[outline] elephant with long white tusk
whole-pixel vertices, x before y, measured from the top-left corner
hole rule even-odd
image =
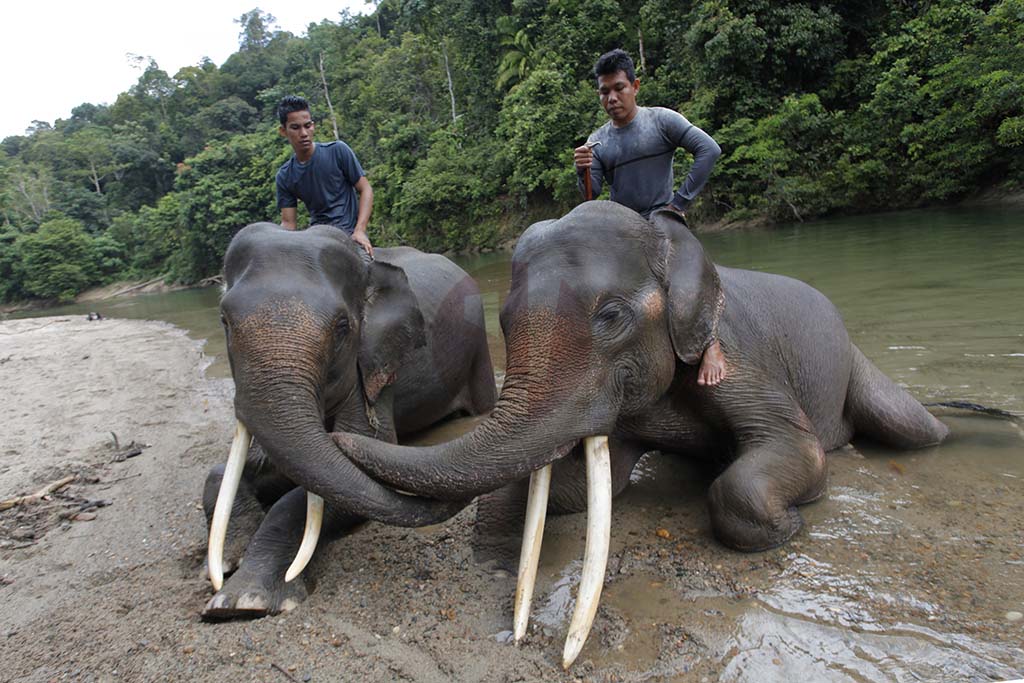
[[[391,442],[454,415],[479,415],[493,408],[497,393],[485,332],[480,294],[472,279],[448,259],[409,248],[377,249],[373,263],[363,261],[359,247],[343,232],[327,225],[296,232],[266,223],[247,226],[235,236],[224,258],[226,289],[220,305],[235,388],[236,430],[227,463],[210,472],[203,497],[209,523],[208,573],[215,592],[203,612],[204,619],[263,616],[291,608],[307,596],[301,576],[321,540],[337,537],[367,519],[405,526],[419,526],[443,521],[464,507],[469,498],[441,501],[398,493],[372,480],[339,453],[328,432],[336,428]]]
[[[621,204],[592,200],[559,219],[534,224],[519,239],[513,257],[510,291],[500,316],[507,350],[506,376],[495,410],[472,431],[446,444],[415,448],[385,444],[353,433],[333,434],[341,450],[366,473],[386,485],[435,499],[452,499],[483,494],[490,508],[504,495],[507,527],[528,511],[513,626],[516,640],[524,636],[545,511],[544,492],[550,490],[549,511],[580,511],[590,506],[584,577],[564,656],[566,667],[578,656],[596,609],[607,557],[610,498],[627,486],[632,468],[646,450],[707,460],[722,468],[708,494],[712,531],[721,542],[740,551],[764,550],[787,542],[803,525],[797,507],[826,493],[826,451],[844,446],[856,433],[899,448],[920,448],[941,443],[949,429],[874,366],[850,340],[838,311],[821,293],[802,282],[777,275],[715,266],[677,213],[657,211],[649,222]],[[717,386],[700,386],[696,380],[702,352],[717,339],[729,366],[726,379]],[[583,454],[582,441],[607,435],[607,445],[588,443]],[[525,485],[532,472],[532,500],[526,501]]]

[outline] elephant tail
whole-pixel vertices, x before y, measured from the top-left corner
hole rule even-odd
[[[926,407],[943,407],[980,413],[995,417],[1006,419],[1019,424],[1024,423],[1024,417],[1011,412],[996,408],[989,407],[976,403],[965,401],[947,401],[943,402],[926,403],[922,405]]]

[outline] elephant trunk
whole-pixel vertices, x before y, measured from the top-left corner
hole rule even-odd
[[[566,455],[584,434],[574,434],[561,430],[551,434],[544,434],[532,429],[528,433],[505,427],[499,404],[494,414],[469,433],[451,442],[427,447],[412,447],[389,444],[356,434],[337,433],[332,436],[340,451],[376,480],[404,491],[442,500],[460,500],[488,492],[529,475],[532,471]]]
[[[356,434],[334,434],[334,440],[343,453],[375,479],[402,490],[437,499],[458,499],[475,496],[523,478],[535,470],[567,454],[583,437],[610,432],[615,422],[615,404],[600,389],[607,381],[589,360],[589,337],[573,339],[572,328],[565,324],[565,318],[543,315],[532,315],[511,326],[507,337],[509,356],[506,379],[494,411],[470,433],[448,443],[416,448],[386,444]]]
[[[466,503],[459,501],[433,501],[397,493],[373,481],[339,453],[325,428],[325,419],[320,389],[325,381],[319,368],[325,367],[324,344],[278,330],[279,334],[263,339],[262,355],[242,352],[234,356],[245,360],[233,366],[237,385],[246,387],[246,393],[236,395],[236,432],[215,507],[209,538],[209,574],[215,589],[219,590],[223,580],[223,545],[234,496],[238,487],[251,437],[259,441],[269,459],[281,473],[307,491],[309,499],[307,526],[299,556],[289,571],[289,579],[299,573],[315,547],[324,501],[336,511],[398,526],[417,527],[441,522],[459,512]],[[268,373],[256,368],[255,359],[270,357],[275,360],[265,365],[277,369]],[[280,339],[291,340],[285,349]]]
[[[449,518],[464,507],[464,503],[434,501],[398,493],[375,482],[340,454],[324,427],[324,419],[316,393],[310,386],[301,384],[282,394],[286,399],[269,402],[276,408],[269,410],[254,410],[249,407],[239,411],[240,420],[249,425],[256,439],[263,447],[274,466],[297,485],[323,498],[332,509],[397,526],[416,527],[437,523]]]

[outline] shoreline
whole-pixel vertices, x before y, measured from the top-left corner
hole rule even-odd
[[[895,208],[890,211],[874,211],[863,213],[848,211],[810,219],[806,223],[838,217],[881,215],[906,211],[919,211],[980,207],[1024,207],[1024,189],[990,189],[975,196],[953,203],[914,207]],[[176,291],[209,286],[219,275],[191,285],[166,284],[164,276],[148,280],[124,280],[88,289],[74,298],[73,304],[82,304],[125,296]],[[795,224],[791,222],[774,221],[762,216],[736,220],[719,220],[690,227],[696,235],[752,229],[768,229]],[[53,301],[26,300],[0,305],[0,317],[24,311],[42,311],[64,305]],[[446,256],[468,256],[498,252],[512,252],[518,239],[513,238],[494,247],[466,249],[460,252],[445,252]]]
[[[994,427],[969,417],[955,424],[968,439],[930,453],[864,453],[850,446],[830,454],[830,495],[802,509],[808,528],[783,547],[759,553],[736,553],[715,542],[706,510],[707,474],[685,460],[654,456],[642,463],[637,480],[613,505],[612,553],[600,608],[581,657],[568,673],[559,664],[584,545],[586,514],[552,516],[547,524],[530,629],[517,648],[508,642],[516,577],[476,564],[472,550],[475,505],[433,528],[407,529],[372,523],[320,548],[306,572],[310,597],[288,614],[251,621],[201,622],[198,614],[213,592],[203,573],[207,528],[200,503],[206,472],[226,459],[234,425],[231,381],[208,378],[202,344],[169,323],[111,318],[88,322],[82,315],[0,321],[0,386],[9,402],[0,438],[0,500],[37,492],[72,475],[74,481],[31,504],[0,511],[0,598],[4,602],[0,680],[41,683],[55,679],[157,681],[285,680],[336,681],[455,683],[639,683],[652,680],[827,680],[837,661],[861,680],[1011,678],[1024,669],[1020,638],[1024,617],[1023,509],[1008,480],[973,476],[972,438],[1020,439],[1008,424],[971,436],[971,429]]]

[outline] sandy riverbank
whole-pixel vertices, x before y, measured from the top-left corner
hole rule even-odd
[[[26,494],[74,474],[74,482],[40,502],[0,512],[1,619],[0,680],[259,681],[529,681],[574,680],[556,669],[557,648],[543,647],[517,652],[494,637],[508,627],[514,579],[496,579],[473,565],[468,545],[469,510],[444,527],[421,532],[372,525],[332,546],[311,568],[315,596],[288,616],[249,622],[202,624],[198,613],[212,592],[200,569],[205,555],[205,525],[199,505],[202,482],[209,467],[225,458],[232,432],[231,381],[204,379],[202,346],[168,324],[111,319],[89,321],[77,316],[0,322],[0,380],[7,411],[0,454],[0,499]]]
[[[168,324],[77,316],[0,322],[0,385],[5,411],[0,449],[0,500],[32,492],[72,475],[75,481],[43,501],[0,511],[0,681],[301,681],[534,682],[872,680],[1005,680],[1023,673],[1024,520],[1015,460],[999,466],[995,475],[977,475],[970,459],[971,438],[1005,441],[1014,452],[1022,441],[1019,426],[967,420],[954,424],[960,444],[895,460],[889,455],[866,457],[849,447],[831,456],[830,497],[804,509],[809,529],[780,550],[746,555],[725,550],[711,538],[704,507],[706,481],[681,466],[650,463],[646,479],[616,503],[609,576],[594,629],[577,665],[566,674],[558,666],[582,545],[583,515],[550,519],[530,636],[518,649],[507,643],[515,577],[491,574],[473,563],[469,542],[472,508],[441,527],[412,531],[372,524],[322,550],[311,566],[311,598],[284,617],[216,624],[201,623],[199,613],[212,591],[201,574],[206,531],[199,503],[205,472],[226,456],[232,430],[230,381],[206,379],[201,345]]]

